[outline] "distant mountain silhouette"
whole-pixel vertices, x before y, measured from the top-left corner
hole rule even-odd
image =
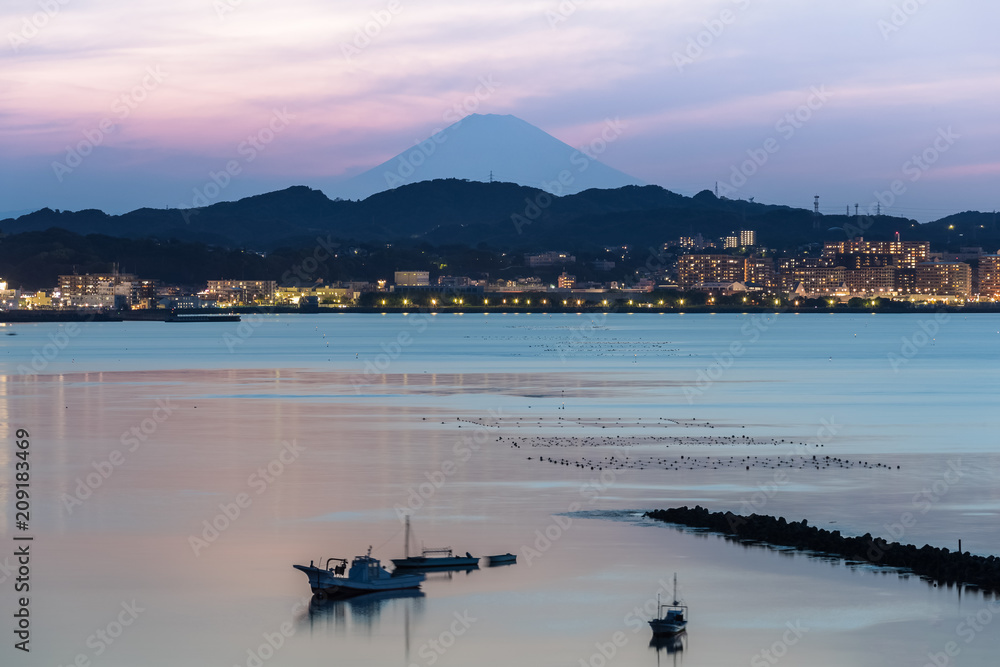
[[[540,188],[560,195],[577,193],[592,188],[611,189],[629,185],[643,185],[641,181],[600,162],[599,156],[621,133],[620,127],[611,120],[594,139],[595,145],[583,152],[559,140],[540,129],[512,115],[472,114],[385,162],[349,180],[332,185],[327,191],[332,195],[352,199],[363,199],[373,194],[408,184],[431,180],[453,178],[488,182],[492,171],[494,180]]]
[[[755,229],[763,246],[786,249],[857,234],[873,240],[889,240],[899,231],[904,240],[929,240],[939,249],[980,244],[993,253],[1000,245],[996,215],[968,212],[927,224],[885,215],[862,221],[844,215],[815,218],[810,210],[718,198],[707,190],[689,198],[655,186],[628,186],[615,189],[595,189],[557,198],[540,189],[499,182],[491,183],[446,179],[407,185],[359,201],[331,200],[320,191],[300,186],[231,202],[220,202],[202,209],[141,209],[115,217],[96,210],[72,212],[44,209],[18,218],[0,221],[0,232],[11,234],[61,228],[80,235],[97,234],[115,237],[203,243],[228,248],[268,251],[281,247],[312,247],[320,236],[348,242],[397,242],[476,246],[480,244],[511,251],[555,249],[600,250],[605,246],[625,245],[657,249],[681,236],[717,237],[741,229]]]

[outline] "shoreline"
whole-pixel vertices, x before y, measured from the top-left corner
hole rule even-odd
[[[550,307],[452,307],[430,308],[378,307],[357,306],[337,308],[302,309],[295,307],[240,307],[225,309],[144,310],[115,312],[105,311],[46,310],[17,310],[0,312],[0,323],[83,322],[167,321],[179,315],[213,317],[212,321],[221,321],[219,316],[248,315],[325,315],[350,314],[495,314],[499,315],[520,314],[640,314],[645,315],[782,314],[809,315],[845,314],[898,315],[965,314],[1000,314],[1000,303],[971,306],[942,306],[906,309],[900,308],[883,308],[879,309],[839,307],[832,308],[756,307],[703,307],[673,308],[607,307],[603,306],[566,308]]]

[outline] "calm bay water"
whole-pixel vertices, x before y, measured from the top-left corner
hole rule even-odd
[[[32,491],[31,654],[16,652],[8,630],[2,664],[68,665],[83,658],[95,665],[657,665],[924,665],[955,641],[952,665],[993,665],[1000,650],[1000,609],[975,592],[935,587],[913,577],[725,541],[644,521],[642,510],[685,504],[780,515],[851,534],[900,535],[899,541],[999,553],[1000,458],[997,445],[999,316],[917,315],[407,315],[265,316],[240,324],[87,324],[71,337],[61,325],[4,326],[0,407],[4,540],[13,545],[13,431],[31,432]],[[428,577],[419,596],[310,605],[306,579],[290,565],[372,552],[385,560],[403,555],[402,510],[410,512],[418,541],[480,554],[517,552],[517,565]],[[675,571],[692,615],[681,645],[651,648],[645,618]],[[794,456],[846,459],[848,468],[769,468]],[[571,464],[628,455],[630,469],[600,471]],[[15,597],[9,575],[0,596],[11,629]],[[250,500],[236,518],[220,518],[242,493]],[[215,538],[204,522],[227,525]],[[683,469],[680,456],[706,464]]]

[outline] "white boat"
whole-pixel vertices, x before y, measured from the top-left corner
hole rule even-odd
[[[667,637],[681,633],[686,629],[688,609],[686,605],[681,604],[677,596],[677,577],[675,573],[674,578],[674,599],[672,604],[661,604],[657,598],[658,607],[657,618],[651,619],[649,623],[654,636]]]
[[[409,556],[410,540],[410,517],[407,515],[405,523],[405,534],[404,559],[391,559],[396,569],[420,570],[471,569],[477,568],[480,558],[473,556],[467,552],[465,556],[455,556],[451,547],[429,549],[423,548],[419,556]]]
[[[309,566],[299,565],[292,566],[307,575],[313,593],[331,597],[345,597],[366,593],[418,588],[425,578],[423,574],[415,573],[399,574],[391,573],[382,566],[379,560],[371,556],[371,546],[368,553],[354,558],[348,570],[346,559],[333,558],[327,559],[325,567],[318,567],[311,561]]]
[[[515,554],[507,553],[508,554],[495,555],[486,557],[489,566],[508,565],[516,563],[517,556]]]

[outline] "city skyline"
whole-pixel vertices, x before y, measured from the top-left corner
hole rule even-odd
[[[599,156],[602,162],[644,181],[687,195],[719,185],[735,196],[808,208],[819,193],[825,213],[876,202],[875,192],[892,193],[891,212],[924,221],[962,210],[996,208],[991,191],[1000,167],[990,148],[1000,129],[990,110],[996,97],[997,60],[987,32],[1000,10],[963,1],[944,6],[917,2],[845,2],[833,7],[735,1],[654,3],[493,3],[472,7],[444,1],[413,8],[401,0],[342,6],[299,0],[277,7],[247,0],[190,0],[160,7],[127,7],[102,0],[80,5],[53,1],[8,3],[0,13],[6,43],[2,53],[6,102],[0,120],[0,147],[4,153],[0,210],[100,208],[117,214],[137,207],[192,206],[196,189],[234,160],[240,168],[214,201],[226,201],[302,183],[334,193],[336,183],[375,165],[470,113],[513,114],[578,148],[594,141],[609,118],[620,119],[624,130]]]

